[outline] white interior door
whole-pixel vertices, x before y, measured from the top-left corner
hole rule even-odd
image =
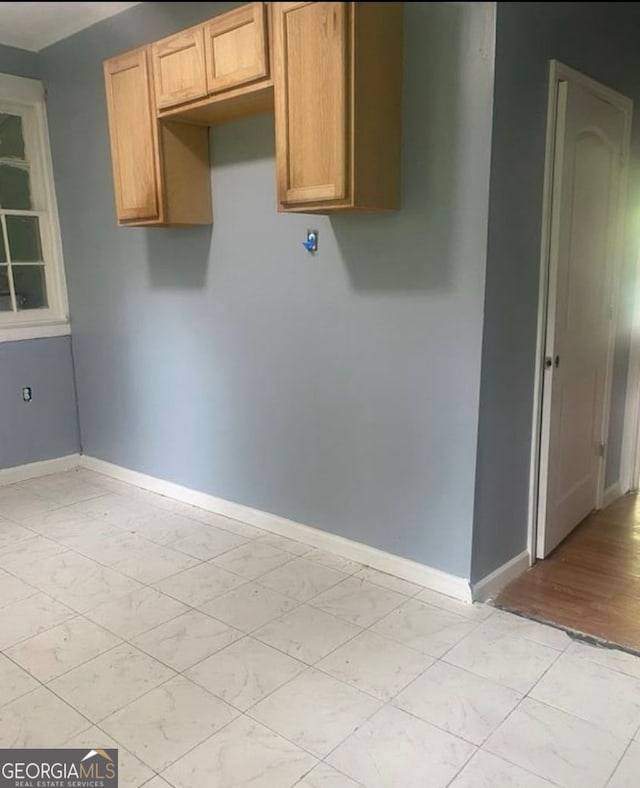
[[[551,215],[549,283],[542,422],[537,556],[546,557],[600,502],[604,466],[604,438],[608,409],[608,371],[612,351],[613,287],[620,222],[620,186],[625,148],[625,112],[575,81],[559,81],[558,89]]]

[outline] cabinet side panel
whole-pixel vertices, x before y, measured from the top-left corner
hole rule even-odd
[[[361,209],[398,209],[400,205],[401,179],[402,59],[403,4],[387,2],[354,2],[353,7],[354,19],[353,52],[354,84],[353,88],[354,120],[353,146],[355,187],[355,203]]]
[[[208,137],[208,128],[177,122],[160,122],[160,129],[166,197],[166,223],[171,225],[188,224],[212,224],[212,209]]]

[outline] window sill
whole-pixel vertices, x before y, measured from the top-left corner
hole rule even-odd
[[[49,321],[24,323],[24,324],[3,325],[0,322],[0,343],[61,336],[71,335],[71,328],[68,320],[47,320]]]

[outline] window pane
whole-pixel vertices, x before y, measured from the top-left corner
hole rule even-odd
[[[0,223],[0,263],[7,262],[6,252],[5,248],[4,239],[4,235],[2,231],[2,227]]]
[[[12,262],[37,262],[42,261],[42,254],[38,221],[38,217],[12,216],[6,215],[6,221],[10,253]]]
[[[0,158],[14,158],[25,159],[25,153],[24,140],[22,130],[22,120],[20,116],[13,115],[5,113],[0,113]]]
[[[12,307],[10,293],[8,277],[8,266],[0,266],[0,312],[12,311]]]
[[[16,298],[16,303],[18,310],[22,310],[46,308],[48,304],[47,302],[46,285],[44,273],[44,267],[39,265],[13,265],[12,267],[14,286]]]
[[[17,210],[31,210],[31,200],[30,193],[29,174],[28,170],[22,167],[18,167],[5,164],[0,166],[0,207]]]

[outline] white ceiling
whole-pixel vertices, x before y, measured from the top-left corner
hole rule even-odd
[[[55,42],[65,38],[104,19],[138,4],[137,2],[0,2],[0,43],[32,51],[38,51]]]

